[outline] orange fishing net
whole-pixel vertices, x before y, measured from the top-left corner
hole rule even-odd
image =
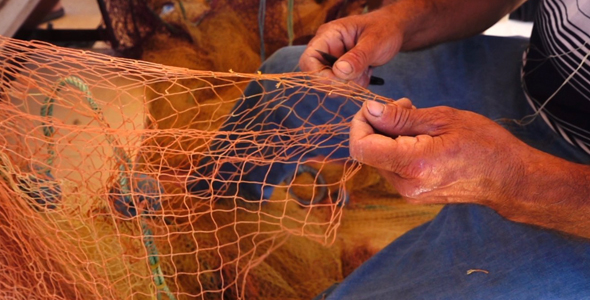
[[[317,77],[296,73],[276,75],[204,72],[171,67],[0,37],[0,241],[0,299],[300,299],[312,297],[344,276],[376,250],[345,252],[346,243],[334,243],[345,203],[350,200],[346,182],[362,167],[347,156],[349,116],[340,114],[344,106],[358,109],[365,99],[388,101],[355,86],[327,84]],[[312,99],[307,116],[292,107]],[[437,208],[425,212],[411,227],[433,217]],[[317,110],[322,110],[322,122],[309,118]],[[245,92],[248,82],[253,93]]]

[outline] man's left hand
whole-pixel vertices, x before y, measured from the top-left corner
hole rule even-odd
[[[474,202],[482,204],[489,204],[506,199],[515,191],[524,165],[522,160],[532,148],[523,143],[502,127],[486,117],[470,112],[444,107],[415,109],[407,98],[395,103],[387,105],[372,101],[367,101],[353,119],[350,134],[350,152],[352,157],[361,162],[380,169],[383,176],[392,183],[399,193],[410,201],[424,203],[457,203]]]

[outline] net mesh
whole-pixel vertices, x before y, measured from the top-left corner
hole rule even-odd
[[[345,244],[335,235],[341,221],[344,203],[354,207],[349,195],[353,175],[361,170],[364,187],[387,192],[378,176],[348,157],[348,124],[352,116],[345,108],[357,110],[365,99],[389,101],[352,85],[329,85],[315,76],[293,73],[279,75],[224,73],[189,70],[58,47],[43,43],[21,41],[0,37],[0,238],[0,298],[19,299],[307,299],[338,281],[382,245],[381,241],[360,249],[351,230]],[[403,221],[406,230],[432,217],[439,208],[434,207]],[[372,206],[359,207],[375,220],[377,203]],[[370,235],[361,242],[370,245]],[[363,228],[357,221],[355,229]]]

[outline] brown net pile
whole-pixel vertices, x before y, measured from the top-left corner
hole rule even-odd
[[[97,2],[102,13],[103,21],[107,28],[109,36],[107,37],[113,49],[118,51],[128,56],[137,56],[144,41],[162,26],[162,22],[155,12],[149,7],[147,0],[105,0]]]
[[[0,37],[0,258],[0,299],[308,299],[342,278],[370,253],[346,253],[347,243],[334,243],[344,204],[348,201],[347,182],[361,167],[347,156],[349,114],[344,112],[344,106],[357,110],[366,98],[389,101],[352,86],[328,86],[316,77],[293,73],[280,75],[217,73],[170,67]],[[410,224],[415,226],[433,216],[435,208]],[[322,111],[318,120],[313,119],[314,111]]]
[[[127,57],[144,57],[146,49],[150,52],[162,48],[170,50],[172,41],[174,46],[189,45],[193,50],[207,58],[224,59],[216,56],[216,52],[223,52],[225,59],[232,59],[236,57],[252,60],[251,64],[256,68],[263,59],[278,49],[289,44],[302,45],[308,42],[321,24],[348,15],[360,14],[367,8],[377,8],[382,2],[378,0],[282,0],[278,1],[224,0],[103,0],[98,1],[112,48]],[[200,69],[228,71],[226,69],[218,69],[197,60],[193,68]],[[173,59],[168,58],[168,64],[173,63]],[[233,66],[234,70],[240,70],[239,66]],[[235,57],[229,58],[235,52]]]

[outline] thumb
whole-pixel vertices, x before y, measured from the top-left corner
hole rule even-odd
[[[445,114],[446,109],[442,107],[429,108],[423,109],[417,109],[393,103],[387,105],[374,101],[369,100],[364,103],[361,111],[367,122],[373,127],[375,131],[391,137],[402,136],[433,135],[437,135],[452,113],[450,110]]]
[[[389,105],[383,105],[377,102],[373,105],[368,101],[354,117],[351,123],[350,134],[350,155],[359,162],[406,177],[412,177],[410,173],[417,170],[419,171],[421,167],[412,168],[411,165],[422,159],[432,143],[433,137],[426,135],[410,135],[405,133],[419,131],[403,125],[399,126],[394,124],[404,124],[403,120],[408,120],[416,110],[399,106],[395,104]],[[376,114],[380,113],[383,118],[394,117],[387,121],[392,121],[394,125],[380,126],[387,123],[370,113],[374,108],[383,110],[372,111]]]
[[[384,64],[392,58],[397,51],[389,47],[383,45],[383,41],[378,40],[379,35],[364,35],[353,48],[341,56],[334,65],[332,69],[333,73],[339,78],[347,80],[354,80],[363,76],[368,76],[366,72],[371,66],[378,66]]]

